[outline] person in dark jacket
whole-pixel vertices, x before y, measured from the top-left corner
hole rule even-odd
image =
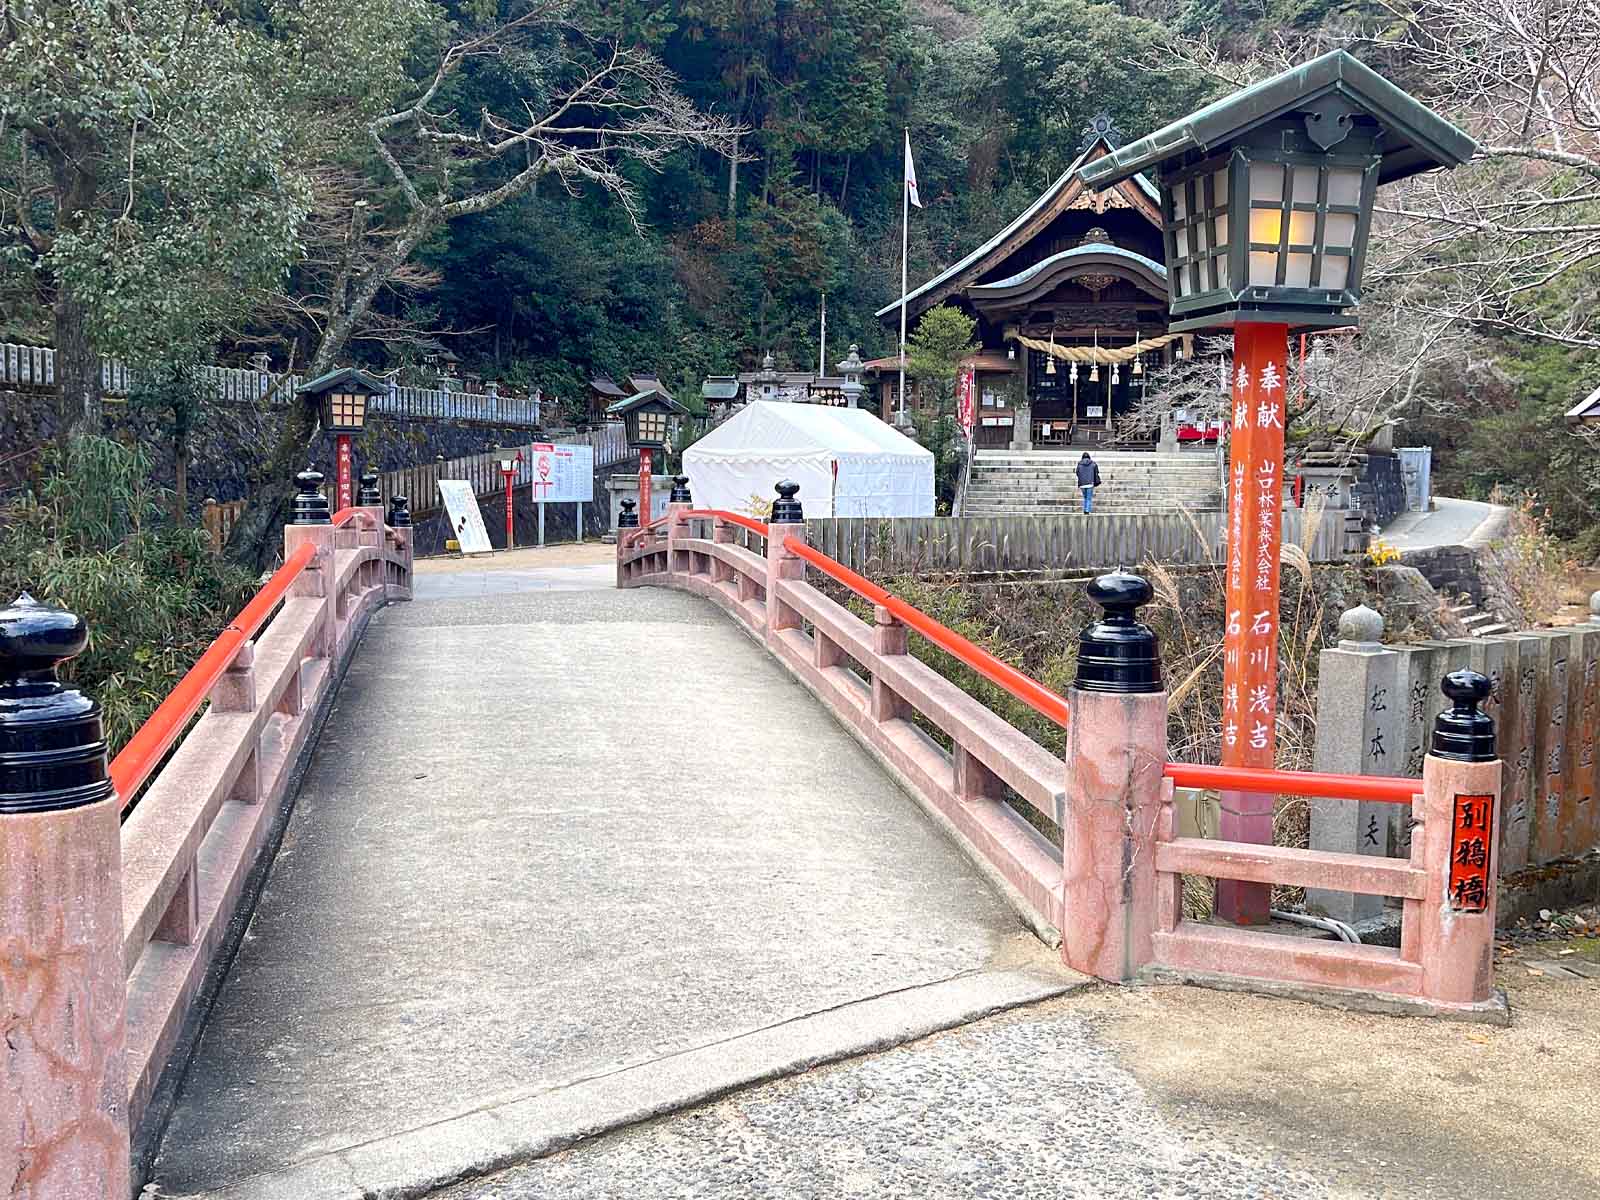
[[[1101,483],[1101,476],[1097,465],[1086,450],[1076,467],[1076,481],[1082,492],[1082,511],[1086,514],[1093,512],[1093,489]]]

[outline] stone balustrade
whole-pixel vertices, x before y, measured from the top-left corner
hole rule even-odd
[[[374,610],[411,595],[410,529],[386,525],[382,507],[353,508],[338,526],[327,521],[325,501],[319,523],[290,525],[285,532],[286,569],[263,589],[277,611],[254,639],[226,632],[218,645],[237,643],[213,681],[183,712],[159,711],[152,720],[171,724],[144,768],[106,762],[97,705],[54,679],[54,665],[82,649],[89,633],[77,617],[24,600],[0,613],[0,944],[0,1020],[13,1052],[0,1060],[0,1174],[24,1195],[124,1200],[128,1190],[130,1134],[146,1116],[156,1084],[180,1045],[197,995],[286,808],[342,674]],[[132,781],[123,797],[112,786],[119,779]]]

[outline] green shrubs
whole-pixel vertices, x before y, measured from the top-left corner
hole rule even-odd
[[[82,615],[92,634],[88,651],[65,667],[62,674],[102,704],[112,753],[122,746],[256,589],[252,577],[212,555],[203,530],[171,527],[161,512],[166,493],[151,482],[151,463],[141,450],[98,437],[79,437],[45,463],[40,492],[0,508],[0,598],[6,603],[22,592]]]

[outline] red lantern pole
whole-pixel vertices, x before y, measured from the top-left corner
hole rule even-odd
[[[1272,767],[1274,760],[1277,701],[1277,655],[1279,615],[1279,557],[1283,486],[1288,332],[1285,324],[1241,322],[1235,326],[1230,450],[1228,564],[1225,623],[1221,761],[1223,766]],[[1273,842],[1273,795],[1225,790],[1221,793],[1220,838],[1262,845]],[[1224,919],[1243,925],[1265,924],[1269,919],[1271,885],[1218,879],[1214,912]]]
[[[639,511],[642,525],[648,525],[652,518],[651,500],[652,480],[652,450],[646,448],[640,450],[639,485]]]
[[[338,501],[336,511],[342,511],[352,507],[354,502],[353,483],[353,468],[351,442],[351,434],[339,432],[336,436],[336,470]]]

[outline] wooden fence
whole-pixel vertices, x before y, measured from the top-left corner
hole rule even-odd
[[[240,500],[219,503],[212,499],[206,499],[202,509],[202,524],[210,538],[212,553],[221,554],[236,523],[248,505],[248,501]]]
[[[541,398],[450,390],[392,386],[389,394],[371,399],[369,411],[398,418],[465,421],[499,425],[536,427],[541,424]],[[282,375],[251,369],[201,367],[199,377],[214,388],[214,398],[221,403],[286,404],[295,394],[304,377],[291,375],[277,388]],[[0,343],[0,386],[25,391],[54,391],[56,384],[54,349]],[[102,363],[102,391],[108,398],[126,397],[137,382],[138,372],[119,362],[108,360]]]
[[[1148,557],[1173,565],[1199,565],[1223,559],[1223,514],[1216,512],[1191,513],[905,518],[826,518],[807,521],[809,544],[856,571],[1007,572],[1133,567]],[[1309,551],[1313,561],[1341,561],[1345,555],[1346,515],[1342,509],[1322,511]],[[1284,510],[1284,541],[1300,542],[1302,511]]]

